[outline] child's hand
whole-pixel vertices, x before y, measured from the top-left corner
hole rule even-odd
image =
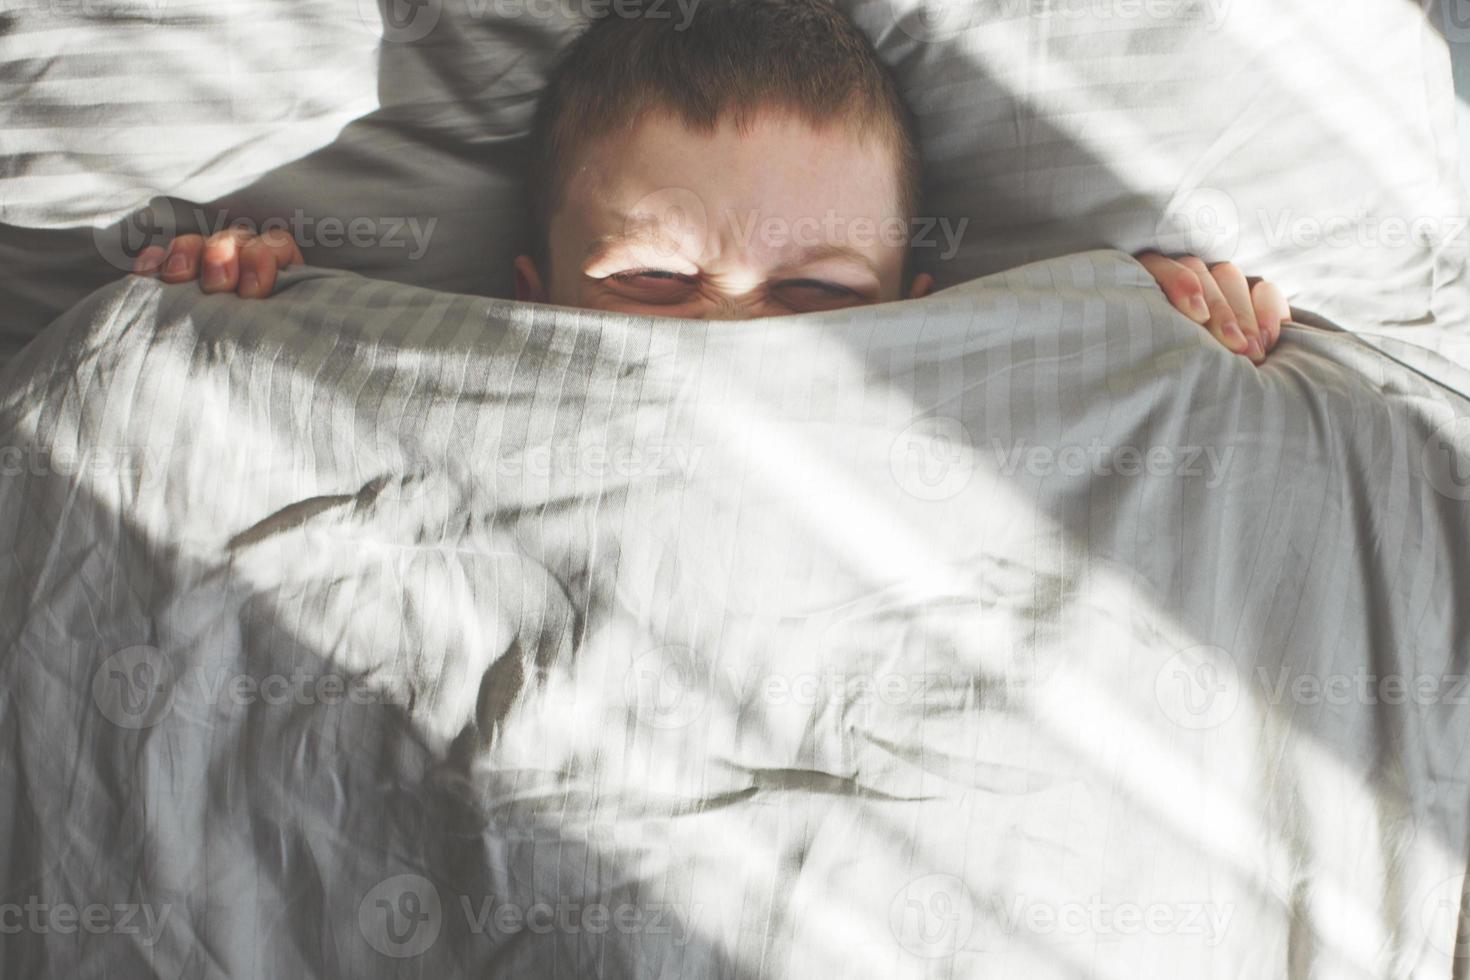
[[[1150,272],[1175,308],[1206,328],[1224,346],[1232,352],[1248,356],[1255,363],[1260,365],[1279,340],[1282,321],[1290,319],[1290,307],[1280,289],[1264,280],[1248,279],[1231,263],[1221,263],[1211,267],[1192,255],[1171,260],[1155,251],[1137,255],[1138,261]]]
[[[245,229],[233,228],[206,239],[199,235],[184,235],[173,239],[167,248],[151,246],[139,254],[133,270],[134,274],[161,278],[166,283],[180,283],[198,279],[205,293],[236,292],[243,298],[268,297],[275,286],[278,270],[294,264],[305,264],[300,250],[287,232],[277,229],[258,236]]]

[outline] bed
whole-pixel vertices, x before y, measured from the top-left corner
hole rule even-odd
[[[503,296],[522,215],[514,173],[539,73],[575,24],[577,9],[426,4],[405,9],[311,1],[212,8],[23,6],[3,15],[0,203],[6,356],[0,404],[0,972],[7,976],[1021,977],[1457,977],[1464,971],[1470,652],[1470,387],[1465,352],[1463,216],[1445,38],[1413,3],[1348,2],[1330,22],[1294,3],[849,5],[905,85],[921,119],[931,212],[970,217],[976,229],[952,255],[920,254],[943,288],[920,301],[739,324],[647,319],[516,304]],[[297,219],[318,238],[267,304],[119,275],[142,241],[224,216]],[[1297,316],[1264,369],[1231,356],[1170,307],[1129,253],[1150,245],[1235,261],[1286,286]]]

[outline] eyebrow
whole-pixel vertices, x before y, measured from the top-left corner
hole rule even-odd
[[[807,247],[782,264],[781,269],[827,259],[843,259],[855,261],[860,264],[876,278],[881,278],[878,268],[870,257],[850,246],[830,244]]]
[[[585,264],[604,257],[615,248],[637,244],[646,237],[650,224],[646,222],[633,222],[631,214],[620,210],[616,210],[608,216],[610,221],[615,223],[623,230],[598,236],[588,243],[583,260]],[[663,232],[663,221],[658,217],[651,224],[652,229]],[[639,230],[633,230],[636,225]]]
[[[584,265],[604,257],[616,248],[630,244],[636,241],[636,237],[626,233],[616,233],[600,236],[589,242],[585,251],[583,261]]]

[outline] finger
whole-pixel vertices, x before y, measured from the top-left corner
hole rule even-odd
[[[278,270],[292,265],[305,263],[299,249],[289,234],[282,230],[272,230],[246,243],[241,251],[240,263],[239,296],[249,298],[262,298],[270,295],[275,286]]]
[[[269,248],[276,257],[277,267],[283,269],[293,265],[306,264],[303,255],[296,242],[286,230],[277,228],[267,231],[260,236],[260,240]]]
[[[168,249],[168,255],[163,265],[162,280],[168,283],[178,283],[190,281],[197,277],[199,257],[204,241],[201,235],[184,235],[171,240]]]
[[[1264,361],[1266,350],[1260,331],[1246,278],[1235,264],[1226,262],[1210,267],[1210,273],[1233,310],[1239,327],[1248,342],[1244,352],[1253,362],[1258,364]]]
[[[136,257],[132,272],[136,275],[152,277],[157,275],[168,253],[167,247],[153,245],[146,248]]]
[[[1209,312],[1199,275],[1179,263],[1156,252],[1145,252],[1136,258],[1154,278],[1174,307],[1189,318],[1202,325],[1209,320]]]
[[[233,227],[210,236],[205,242],[201,256],[200,286],[205,293],[231,292],[236,289],[239,273],[239,249],[254,236],[249,230],[241,227]]]
[[[274,286],[276,276],[277,262],[275,255],[260,239],[254,239],[245,244],[240,252],[239,263],[239,278],[237,292],[243,298],[261,298],[269,295]]]
[[[1251,289],[1251,296],[1267,352],[1275,347],[1280,338],[1282,322],[1290,319],[1291,313],[1289,304],[1281,290],[1273,284],[1265,281],[1259,281]]]
[[[1210,316],[1205,326],[1220,344],[1233,353],[1244,354],[1248,349],[1248,340],[1240,328],[1233,308],[1202,260],[1192,256],[1179,259],[1179,263],[1199,275]]]

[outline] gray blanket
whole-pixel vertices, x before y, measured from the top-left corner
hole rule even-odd
[[[310,269],[291,273],[277,298],[255,303],[132,278],[102,289],[57,322],[0,379],[0,973],[8,977],[1290,977],[1452,977],[1470,843],[1470,384],[1433,357],[1396,359],[1334,330],[1294,325],[1263,369],[1229,354],[1169,307],[1142,269],[1121,253],[1099,252],[1029,266],[914,302],[755,322],[647,320],[450,295]]]

